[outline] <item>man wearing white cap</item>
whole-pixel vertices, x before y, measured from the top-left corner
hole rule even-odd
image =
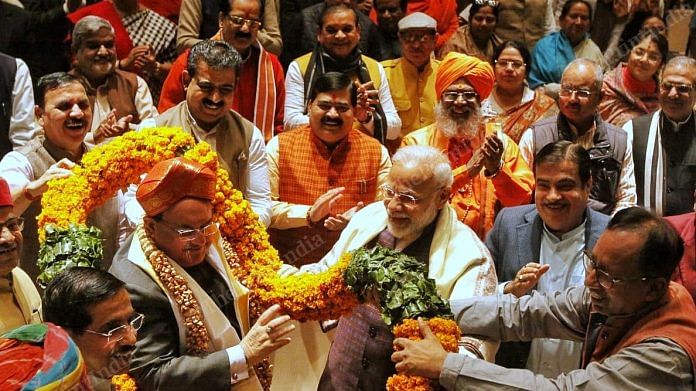
[[[391,90],[393,100],[402,122],[401,137],[403,137],[412,131],[427,126],[435,121],[434,111],[437,101],[435,93],[435,75],[440,63],[431,56],[436,46],[437,34],[437,23],[435,19],[421,12],[415,12],[401,19],[398,24],[399,30],[398,36],[402,46],[402,58],[382,61]]]

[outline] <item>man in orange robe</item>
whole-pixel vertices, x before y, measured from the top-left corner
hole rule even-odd
[[[534,184],[533,174],[520,155],[518,146],[496,126],[485,126],[481,123],[480,104],[493,90],[494,74],[489,64],[474,57],[452,52],[443,59],[436,75],[435,90],[438,101],[436,108],[435,123],[411,133],[404,138],[402,145],[431,145],[446,152],[454,172],[454,183],[450,204],[456,211],[460,220],[469,226],[483,239],[488,231],[492,228],[496,213],[502,207],[522,205],[529,202]]]

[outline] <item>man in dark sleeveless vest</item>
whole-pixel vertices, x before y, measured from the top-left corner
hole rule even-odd
[[[206,40],[194,45],[189,55],[187,69],[182,73],[186,86],[186,100],[171,108],[155,119],[151,119],[142,123],[140,128],[160,126],[179,127],[199,141],[206,141],[217,153],[221,164],[228,172],[233,185],[243,194],[264,225],[269,226],[271,217],[270,189],[264,139],[259,129],[235,111],[229,109],[232,103],[241,58],[237,51],[226,42]],[[128,212],[129,218],[136,217],[142,213]],[[138,208],[137,204],[129,201],[128,208]]]
[[[35,282],[39,274],[37,263],[39,247],[36,218],[41,212],[41,196],[47,189],[47,181],[71,175],[69,169],[79,162],[87,150],[84,139],[91,125],[92,115],[86,91],[78,78],[62,72],[57,72],[43,77],[39,80],[36,98],[35,114],[41,128],[27,145],[6,155],[0,162],[0,176],[4,178],[10,186],[14,203],[14,213],[25,218],[24,241],[20,265]],[[108,268],[118,246],[119,224],[119,196],[116,196],[89,214],[88,224],[98,227],[102,232],[104,251],[103,268]],[[118,121],[122,131],[126,126],[125,121]]]
[[[34,117],[33,113],[34,101],[32,82],[28,67],[23,60],[0,53],[0,156],[3,156],[14,148],[24,146],[31,138],[34,131]]]
[[[662,216],[678,215],[691,212],[695,201],[694,194],[696,187],[696,121],[693,108],[696,101],[696,60],[682,55],[669,60],[662,73],[659,97],[661,109],[654,113],[636,118],[624,125],[624,129],[633,136],[633,144],[638,204],[647,208]]]
[[[107,118],[113,123],[118,119],[130,115],[131,123],[138,124],[143,120],[158,115],[149,90],[146,81],[135,74],[117,69],[118,65],[115,48],[115,40],[114,29],[108,21],[97,16],[90,15],[79,20],[73,29],[71,49],[75,59],[73,67],[69,73],[81,79],[87,92],[93,115],[93,121],[91,125],[92,134],[87,137],[88,142],[97,144],[104,140],[99,128],[100,124]],[[116,136],[109,133],[108,137]]]
[[[384,68],[375,60],[363,54],[358,45],[361,34],[368,33],[361,30],[356,10],[345,5],[341,4],[326,7],[321,15],[316,38],[318,44],[314,50],[296,59],[290,64],[286,76],[286,106],[284,120],[286,130],[309,123],[309,118],[307,114],[309,94],[312,90],[317,78],[326,72],[342,72],[363,85],[368,91],[372,108],[371,115],[361,124],[355,124],[384,144],[388,141],[399,138],[401,122],[393,102]]]
[[[400,339],[393,341],[397,349],[406,348],[391,355],[397,370],[436,379],[446,390],[483,389],[509,389],[512,385],[519,389],[612,390],[694,390],[696,368],[696,307],[686,288],[669,279],[683,252],[683,243],[670,224],[640,207],[631,207],[620,211],[613,217],[591,252],[583,254],[586,273],[584,287],[577,286],[548,295],[534,294],[517,298],[512,295],[501,295],[454,301],[450,304],[464,334],[474,334],[506,341],[519,341],[537,337],[550,337],[584,342],[581,369],[571,371],[554,378],[547,378],[528,370],[508,369],[460,354],[448,353],[443,350],[425,323],[420,328],[426,339],[416,342]]]
[[[312,93],[309,113],[310,124],[272,138],[267,148],[272,198],[271,244],[278,250],[282,260],[286,263],[298,266],[319,261],[333,246],[353,214],[363,206],[376,200],[379,187],[384,184],[391,164],[387,150],[375,139],[352,128],[353,118],[367,115],[365,107],[356,105],[357,97],[356,87],[347,75],[336,72],[328,72],[319,78]]]
[[[534,165],[534,155],[549,143],[561,140],[567,140],[582,145],[590,154],[592,162],[592,187],[588,204],[593,209],[606,214],[612,214],[619,210],[636,204],[636,195],[632,149],[625,131],[602,120],[597,110],[600,101],[603,76],[601,67],[588,59],[576,59],[569,64],[563,73],[559,95],[559,104],[560,114],[537,122],[522,135],[519,144],[521,153],[532,169]]]

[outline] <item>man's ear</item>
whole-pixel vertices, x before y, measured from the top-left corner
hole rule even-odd
[[[222,11],[220,11],[218,17],[218,25],[219,29],[222,29],[223,27],[224,20],[225,16]]]
[[[43,115],[43,111],[40,106],[36,105],[35,104],[34,110],[35,118],[38,123],[43,127],[44,125]]]
[[[451,186],[448,186],[441,190],[440,191],[436,200],[437,208],[438,210],[442,208],[449,201],[451,194],[452,190]]]
[[[646,302],[652,302],[660,300],[668,289],[669,282],[664,278],[653,278],[649,280],[648,279],[649,289],[646,295]]]
[[[188,88],[188,86],[192,79],[187,69],[183,70],[181,75],[183,87],[184,86],[185,92]]]

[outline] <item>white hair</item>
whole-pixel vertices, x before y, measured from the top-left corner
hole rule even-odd
[[[470,139],[476,136],[481,116],[480,109],[474,109],[466,119],[452,118],[444,107],[442,102],[438,102],[435,107],[435,123],[436,121],[438,131],[442,133],[446,138],[461,137]]]
[[[400,165],[405,168],[419,170],[420,173],[424,173],[426,178],[433,177],[439,187],[443,188],[452,186],[453,180],[453,176],[450,164],[446,156],[440,151],[434,147],[421,145],[412,145],[402,147],[396,151],[392,158],[393,165]]]

